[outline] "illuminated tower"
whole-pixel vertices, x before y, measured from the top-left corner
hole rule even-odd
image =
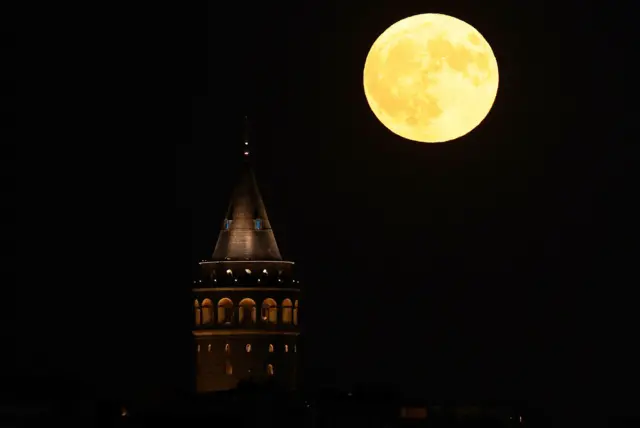
[[[244,149],[244,161],[241,167],[240,178],[234,190],[211,260],[201,262],[201,276],[193,290],[195,302],[195,323],[193,331],[196,349],[196,387],[198,392],[232,389],[242,380],[265,381],[270,380],[289,389],[295,388],[298,356],[297,342],[299,333],[299,281],[293,278],[293,262],[283,260],[276,242],[250,163],[248,138],[245,134]]]

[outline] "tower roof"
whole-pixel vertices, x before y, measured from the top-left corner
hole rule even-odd
[[[273,261],[283,261],[275,239],[257,183],[249,159],[247,149],[241,171],[239,181],[233,191],[229,207],[212,256],[212,260],[217,261],[229,260],[233,261],[250,260]]]

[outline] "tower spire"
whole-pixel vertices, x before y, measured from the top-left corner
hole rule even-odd
[[[212,256],[212,260],[217,261],[230,260],[234,261],[245,260],[282,261],[282,257],[278,248],[254,174],[253,169],[254,163],[250,157],[250,130],[247,116],[244,116],[244,136],[242,144],[244,148],[244,161],[240,167],[240,178],[233,191],[227,213]]]
[[[244,119],[244,136],[243,140],[244,158],[248,160],[250,154],[249,137],[249,125],[248,118],[245,114]]]

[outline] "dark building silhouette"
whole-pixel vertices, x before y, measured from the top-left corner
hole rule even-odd
[[[286,389],[295,389],[298,365],[299,306],[300,298],[299,281],[294,278],[294,263],[282,259],[249,159],[249,153],[245,150],[245,159],[240,169],[240,179],[234,190],[211,260],[201,262],[201,276],[193,290],[195,319],[193,332],[196,349],[196,388],[199,393],[236,388],[241,381],[270,382]]]

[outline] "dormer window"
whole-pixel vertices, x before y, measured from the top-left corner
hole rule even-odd
[[[258,219],[260,218],[254,220],[255,225],[255,229],[257,230],[261,230],[262,228],[262,219]]]

